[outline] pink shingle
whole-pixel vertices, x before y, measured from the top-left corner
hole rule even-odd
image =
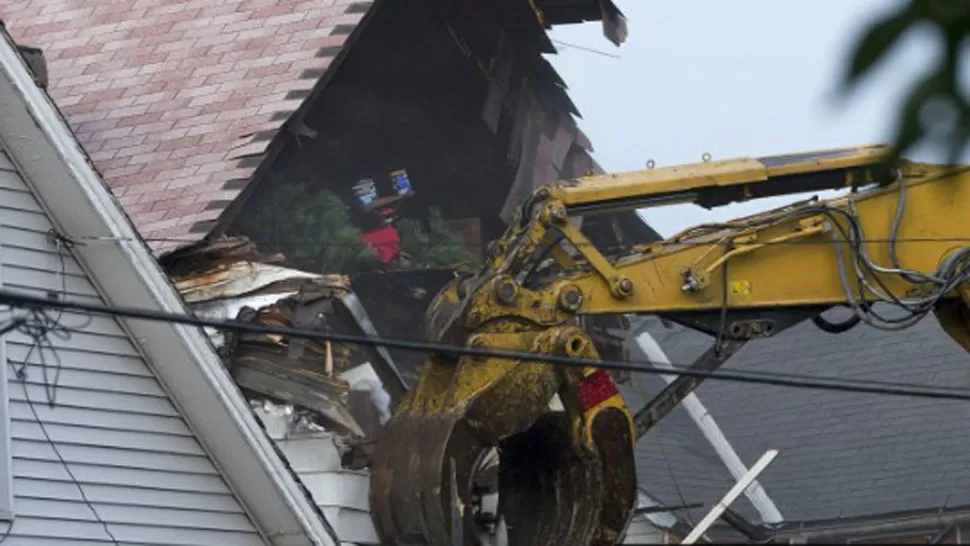
[[[281,114],[292,113],[303,101],[288,92],[310,90],[316,81],[300,78],[323,72],[348,37],[341,33],[361,20],[373,1],[333,0],[328,2],[256,0],[214,2],[210,0],[0,0],[0,18],[9,21],[10,32],[17,41],[43,48],[49,61],[50,92],[107,182],[157,254],[203,238],[228,202],[240,193],[238,182],[225,189],[226,181],[250,178],[269,141],[255,140],[257,133],[276,132],[282,124]],[[317,57],[323,47],[330,56]]]

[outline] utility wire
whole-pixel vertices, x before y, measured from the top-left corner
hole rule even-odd
[[[46,442],[78,491],[81,498],[113,544],[120,544],[106,522],[98,512],[50,434],[44,422],[40,417],[29,392],[28,382],[31,357],[35,352],[38,356],[42,382],[48,405],[52,409],[56,407],[56,400],[62,366],[60,358],[50,339],[51,334],[65,341],[70,338],[71,332],[87,327],[92,320],[91,314],[87,315],[87,321],[83,324],[70,327],[61,324],[67,308],[58,308],[55,316],[49,315],[43,308],[33,307],[29,309],[28,318],[21,316],[14,316],[0,329],[2,333],[15,330],[23,334],[31,340],[31,345],[19,366],[11,361],[7,362],[21,385],[26,403]],[[59,266],[60,290],[57,295],[61,299],[65,298],[67,293],[67,282],[66,261],[75,243],[52,229],[49,234],[57,252]],[[54,373],[52,378],[49,374],[49,367],[45,355],[45,347],[54,357]],[[11,534],[15,522],[11,522],[0,538],[0,544],[4,543]]]
[[[551,362],[550,358],[563,358],[532,353],[515,353],[432,344],[383,338],[374,338],[340,334],[326,334],[316,331],[301,329],[270,327],[235,321],[212,321],[184,315],[172,315],[163,313],[149,320],[190,324],[217,329],[241,331],[267,335],[275,335],[329,342],[357,344],[400,348],[418,352],[440,352],[450,354],[477,354],[498,356],[502,354],[510,354],[512,359],[525,354],[524,361]],[[756,372],[739,370],[729,373],[733,375],[760,378],[773,378],[781,380],[814,382],[822,380],[863,387],[883,387],[890,389],[915,385],[895,382],[846,378],[829,378],[812,375],[765,371]],[[656,368],[651,361],[577,361],[573,358],[573,365],[581,367],[588,363],[594,367],[651,373],[666,373],[667,368]],[[689,365],[671,364],[673,375],[712,377],[721,372],[707,372],[695,370]],[[72,303],[71,306],[98,307],[97,313],[112,316],[131,316],[119,313],[131,308],[106,307]],[[41,306],[64,308],[59,303],[38,297],[24,296],[31,301],[21,307],[34,308],[34,302],[40,302]],[[970,390],[960,388],[940,386],[928,387],[915,384],[917,388],[927,388],[959,394],[970,394]],[[137,316],[132,318],[143,318],[144,311],[136,309]],[[0,290],[0,302],[4,301],[4,291]],[[0,325],[0,336],[6,330]],[[82,326],[66,329],[77,331]],[[40,323],[51,323],[48,318]],[[14,292],[18,298],[23,295]],[[8,329],[14,329],[12,324]]]
[[[661,240],[633,245],[617,245],[617,248],[629,250],[652,245],[665,244],[669,246],[730,246],[734,247],[757,246],[831,246],[831,240],[794,240],[772,241],[731,241],[729,237],[725,240],[709,241],[671,241]],[[866,244],[915,243],[970,243],[970,237],[901,237],[896,239],[869,238],[856,241]],[[189,245],[200,243],[200,239],[178,238],[144,238],[143,241],[151,243],[176,243]],[[292,241],[303,242],[314,242],[316,246],[325,248],[332,247],[338,248],[358,246],[351,243],[338,243],[318,242],[312,237],[288,239]],[[72,240],[82,243],[89,241],[96,242],[110,242],[114,241],[139,242],[129,238],[91,238],[79,237]],[[571,246],[588,247],[601,247],[593,243],[567,243]],[[465,246],[469,246],[478,249],[487,249],[487,244],[471,244],[461,243]],[[425,245],[412,245],[418,248],[441,246],[435,243],[429,243]],[[251,240],[255,243],[270,243],[270,241]],[[611,245],[605,245],[603,249],[610,250]]]
[[[898,383],[844,380],[837,378],[802,376],[762,372],[757,373],[721,370],[715,371],[699,370],[681,366],[659,368],[651,364],[619,361],[603,361],[573,358],[558,355],[469,347],[460,347],[433,343],[344,334],[250,324],[235,320],[222,321],[210,320],[187,315],[120,306],[110,306],[64,301],[56,301],[0,289],[0,303],[20,308],[54,308],[86,313],[251,333],[299,338],[315,341],[377,346],[427,353],[442,353],[458,356],[489,357],[527,362],[552,364],[570,367],[589,367],[645,373],[675,375],[699,378],[823,390],[954,400],[970,401],[970,390],[958,388],[921,386]]]

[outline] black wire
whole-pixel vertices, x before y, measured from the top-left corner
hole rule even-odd
[[[675,375],[758,384],[850,392],[970,401],[970,390],[946,387],[935,387],[871,381],[857,381],[834,378],[802,376],[767,372],[719,371],[696,370],[686,366],[658,367],[646,362],[602,361],[572,358],[559,355],[453,346],[424,342],[352,335],[292,328],[275,327],[251,324],[233,320],[225,321],[208,320],[192,316],[127,307],[102,305],[63,301],[58,302],[0,289],[0,302],[17,307],[38,308],[61,308],[85,313],[96,314],[267,335],[285,336],[316,341],[378,346],[427,353],[442,353],[458,356],[490,357],[503,359],[577,367],[589,367],[645,373]]]
[[[94,318],[87,314],[88,321],[81,325],[70,328],[60,324],[67,309],[59,306],[55,317],[50,316],[43,308],[35,307],[28,310],[27,317],[15,317],[10,320],[12,328],[30,338],[32,342],[20,366],[8,361],[22,387],[25,399],[35,421],[39,426],[46,441],[77,489],[82,499],[115,545],[119,543],[97,511],[49,433],[30,396],[27,384],[28,371],[32,355],[37,352],[42,373],[42,382],[48,405],[52,409],[56,407],[56,397],[62,366],[59,354],[50,340],[51,334],[65,341],[70,339],[72,330],[85,328]],[[73,241],[52,230],[50,234],[56,247],[60,266],[61,290],[57,297],[62,302],[67,296],[66,256],[74,245]],[[49,367],[44,353],[45,345],[53,356],[55,373],[52,382],[49,372]],[[13,527],[13,521],[0,540],[0,545],[7,539]]]
[[[97,522],[101,524],[105,532],[115,545],[121,544],[110,530],[107,523],[96,510],[92,502],[87,496],[80,482],[61,453],[56,444],[51,437],[44,423],[39,416],[33,402],[30,397],[27,385],[27,374],[25,369],[23,375],[18,377],[22,387],[26,401],[35,421],[39,426],[45,439],[52,449],[55,455],[77,489],[82,499],[94,516]],[[39,339],[37,344],[33,345],[27,355],[26,361],[35,347],[39,348],[38,352],[42,363],[46,360],[43,355],[43,348]],[[60,367],[60,359],[52,345],[48,341],[48,345]]]
[[[314,340],[389,346],[393,347],[410,344],[416,342],[391,340],[384,338],[361,338],[356,336],[339,334],[329,335],[315,331],[270,327],[228,321],[220,322],[202,320],[203,326],[224,329],[308,339]],[[816,382],[820,380],[840,382],[845,385],[857,385],[863,387],[883,387],[893,390],[907,385],[898,383],[874,380],[857,380],[849,378],[828,378],[808,375],[765,371],[756,372],[737,370],[732,375],[757,378],[776,378],[782,380]],[[649,360],[641,361],[633,361],[616,362],[604,361],[588,361],[591,365],[609,369],[619,365],[623,371],[636,371],[650,373],[664,373],[667,368],[655,369]],[[450,346],[426,344],[426,347],[405,347],[405,350],[424,352],[439,352],[464,354],[465,348]],[[543,362],[562,357],[546,356],[530,353],[498,353],[494,354],[504,354],[523,355],[527,361]],[[693,376],[704,372],[693,372],[689,365],[671,364],[674,374]],[[938,391],[970,395],[970,390],[960,388],[932,387]],[[200,320],[184,315],[173,315],[179,320],[155,319],[165,322],[183,322],[187,320],[193,324]],[[68,332],[79,331],[66,328]],[[572,365],[578,365],[574,358]]]
[[[830,245],[831,241],[805,240],[759,241],[744,242],[722,241],[674,241],[662,239],[652,243],[640,243],[631,247],[635,248],[665,243],[671,246],[732,246],[738,247],[753,246],[807,246]],[[909,238],[884,239],[864,239],[859,242],[887,244],[894,242],[901,243],[970,243],[970,237],[913,237]],[[151,243],[177,243],[189,245],[199,243],[200,239],[176,238],[144,238],[143,241]],[[294,241],[312,241],[319,246],[326,247],[357,247],[350,243],[318,243],[316,239],[306,238],[295,238]],[[119,240],[115,238],[102,238],[93,237],[89,238],[79,237],[76,242],[94,241],[111,242]],[[630,245],[605,245],[604,250],[632,250]],[[483,243],[478,244],[462,243],[463,245],[482,250],[487,249],[488,245]],[[600,247],[594,243],[583,243],[570,243],[577,247]],[[415,245],[420,247],[427,246],[439,246],[433,242],[425,245]],[[272,244],[268,241],[258,241],[254,243],[261,243]],[[832,208],[831,210],[842,212],[839,208]],[[733,229],[726,225],[723,229]]]

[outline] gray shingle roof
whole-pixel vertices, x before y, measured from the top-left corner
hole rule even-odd
[[[970,503],[970,468],[966,454],[970,449],[970,403],[756,385],[710,380],[695,391],[742,459],[749,466],[767,449],[777,448],[783,452],[760,478],[762,484],[787,521],[857,516]],[[970,357],[942,331],[934,318],[929,317],[914,328],[893,334],[862,326],[842,335],[825,334],[806,322],[773,338],[752,342],[727,364],[728,369],[758,370],[926,384],[970,387]],[[708,506],[692,513],[696,521],[733,483],[725,467],[682,408],[678,408],[640,441],[638,459],[641,486],[666,504],[681,504],[675,485],[679,485],[687,502],[705,502]],[[653,317],[644,324],[675,364],[688,364],[712,343],[711,337],[679,327],[668,329]],[[664,384],[658,376],[641,375],[624,388],[624,395],[635,411],[648,396],[659,391]],[[740,499],[734,508],[753,521],[759,521],[747,499]],[[645,359],[631,341],[631,358]],[[659,446],[663,445],[670,467],[668,471]]]

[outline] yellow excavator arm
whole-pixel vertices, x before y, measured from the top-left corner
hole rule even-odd
[[[947,332],[970,352],[970,173],[966,168],[904,162],[890,166],[886,148],[876,146],[751,159],[739,159],[582,178],[540,188],[521,208],[505,235],[493,244],[486,264],[476,275],[456,280],[438,295],[428,312],[428,337],[443,343],[598,360],[597,348],[581,326],[582,316],[609,314],[655,314],[713,335],[718,342],[695,366],[713,370],[749,339],[771,336],[809,318],[826,331],[840,332],[862,321],[881,329],[904,329],[934,311]],[[429,358],[420,378],[379,438],[373,462],[370,496],[373,519],[384,544],[482,544],[476,530],[477,475],[485,457],[497,450],[499,506],[511,545],[607,545],[621,541],[636,506],[635,440],[700,382],[681,377],[634,417],[607,372],[594,367],[582,369],[504,359],[436,354]],[[731,222],[696,226],[658,243],[615,249],[597,249],[579,230],[583,216],[676,203],[696,203],[706,208],[754,198],[844,188],[847,195],[828,201],[811,199]],[[850,320],[831,323],[821,313],[838,305],[851,309]],[[550,401],[557,395],[562,407],[551,410]]]

